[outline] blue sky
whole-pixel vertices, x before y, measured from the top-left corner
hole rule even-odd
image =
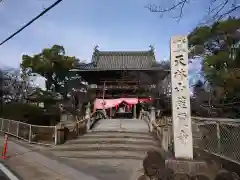
[[[205,12],[203,9],[206,8],[203,2],[199,1],[192,1],[193,3],[186,6],[182,20],[178,23],[171,17],[175,14],[168,14],[161,18],[159,14],[149,12],[149,11],[143,7],[149,3],[160,2],[160,0],[123,0],[119,1],[115,0],[64,0],[60,4],[29,27],[2,46],[0,46],[0,63],[12,67],[19,67],[22,54],[32,54],[40,52],[43,48],[52,46],[54,44],[59,44],[64,46],[68,55],[72,55],[76,56],[80,59],[89,61],[91,57],[94,46],[99,44],[100,50],[145,50],[149,49],[149,45],[155,46],[157,60],[169,59],[169,45],[170,37],[174,35],[184,35],[189,33],[199,22],[202,18]],[[0,20],[1,24],[0,33],[0,40],[4,39],[20,27],[42,11],[44,7],[47,7],[55,1],[52,0],[4,0],[0,4]],[[194,62],[191,66],[191,72],[195,72],[199,67],[198,63]],[[169,0],[163,5],[172,4],[174,1]]]

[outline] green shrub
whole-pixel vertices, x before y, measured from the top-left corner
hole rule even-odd
[[[50,125],[50,121],[56,122],[60,120],[60,115],[59,111],[50,111],[52,110],[47,111],[42,108],[35,105],[30,104],[16,103],[12,103],[10,104],[4,104],[2,107],[2,111],[0,115],[0,117],[19,121],[24,122],[31,124],[40,125]]]

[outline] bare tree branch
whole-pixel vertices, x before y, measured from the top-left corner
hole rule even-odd
[[[215,13],[216,9],[217,11],[217,13],[215,14],[217,14],[228,4],[229,0],[226,0],[215,7],[211,7],[215,5],[213,4],[217,1],[216,0],[213,2],[211,2],[208,8],[209,9],[208,13],[209,15]]]
[[[205,21],[204,23],[215,22],[220,20],[230,15],[234,12],[240,9],[240,1],[238,0],[209,0],[208,10],[205,19],[204,17]],[[193,1],[194,0],[179,0],[178,2],[168,7],[165,7],[165,8],[161,5],[152,4],[148,4],[148,5],[144,7],[147,8],[150,12],[159,13],[160,13],[162,17],[164,15],[162,14],[169,13],[176,11],[179,11],[178,16],[173,18],[177,18],[177,21],[180,21],[183,15],[184,9],[185,6]],[[198,0],[201,1],[203,0]]]
[[[183,9],[186,3],[188,3],[189,0],[180,0],[179,2],[167,8],[162,8],[160,5],[158,6],[154,4],[149,4],[144,8],[147,8],[150,12],[161,13],[165,13],[170,12],[176,9],[180,8],[180,11],[179,16],[175,17],[175,19],[176,17],[178,21],[181,19],[183,11]]]
[[[238,5],[237,5],[230,9],[224,13],[220,15],[219,16],[218,20],[220,20],[225,17],[225,16],[230,14],[240,8],[240,4]]]

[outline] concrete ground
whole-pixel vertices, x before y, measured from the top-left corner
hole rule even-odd
[[[8,178],[6,174],[2,171],[0,169],[0,179],[3,180],[12,180]]]
[[[86,161],[75,158],[60,158],[56,156],[56,152],[51,152],[47,150],[48,148],[35,145],[31,145],[26,142],[20,141],[13,138],[9,138],[8,146],[8,150],[7,154],[8,158],[2,162],[5,165],[10,168],[11,171],[18,176],[20,180],[27,180],[31,179],[40,180],[96,180],[108,179],[111,180],[113,176],[115,180],[116,179],[126,179],[135,172],[129,169],[129,167],[125,165],[126,163],[130,166],[135,166],[139,164],[139,170],[141,167],[141,160],[134,160],[130,161],[125,159],[116,161],[119,163],[112,160],[107,161],[111,164],[106,164],[105,160],[98,159],[97,165],[95,159],[86,159]],[[102,131],[100,130],[109,131],[117,131],[121,130],[125,131],[127,130],[131,132],[148,132],[148,127],[146,123],[142,121],[136,119],[132,120],[128,119],[127,121],[123,119],[119,120],[112,119],[108,120],[103,120],[99,123],[98,123],[94,129],[94,131]],[[0,136],[0,149],[3,142],[3,138],[4,137]],[[121,177],[117,177],[116,173],[121,175]],[[116,166],[121,166],[121,168],[117,168]],[[110,149],[113,147],[108,147],[106,148]],[[70,154],[78,152],[74,151]],[[102,173],[105,177],[101,177]],[[137,120],[137,126],[135,125]],[[125,178],[126,173],[128,175]],[[1,175],[4,177],[4,174]]]
[[[7,159],[3,163],[15,174],[22,180],[27,180],[31,179],[38,180],[80,180],[78,179],[87,180],[99,180],[92,176],[83,173],[67,165],[45,156],[41,153],[41,149],[28,148],[21,145],[13,141],[9,140],[8,146]],[[3,140],[1,136],[0,141],[2,145]]]

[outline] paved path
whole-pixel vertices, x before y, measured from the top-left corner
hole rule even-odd
[[[76,139],[66,142],[65,144],[50,148],[46,147],[41,147],[34,145],[29,145],[21,141],[9,140],[8,153],[9,158],[4,163],[15,173],[24,180],[32,179],[41,180],[77,180],[81,179],[86,180],[110,180],[114,179],[119,180],[136,180],[142,172],[142,162],[148,150],[159,150],[160,146],[149,133],[148,126],[146,122],[136,119],[105,119],[98,122],[93,129],[93,132],[90,132]],[[3,139],[1,136],[0,143],[2,144]]]
[[[94,124],[93,131],[120,131],[137,132],[149,132],[148,124],[145,121],[137,119],[101,119],[103,120],[99,120],[95,125]]]
[[[56,157],[60,160],[66,164],[73,166],[80,171],[86,174],[92,175],[100,180],[136,180],[143,173],[143,169],[142,164],[147,152],[153,150],[159,151],[161,154],[162,149],[157,141],[156,142],[149,132],[138,132],[116,131],[106,131],[106,129],[103,131],[94,131],[84,135],[76,139],[68,141],[64,144],[48,149],[51,157]]]
[[[32,179],[37,180],[77,180],[81,179],[86,180],[99,180],[90,174],[86,174],[72,167],[53,158],[51,158],[44,154],[44,147],[39,147],[31,146],[23,142],[19,141],[19,143],[9,140],[8,149],[8,154],[7,152],[8,158],[4,162],[9,168],[23,180],[28,180]],[[4,138],[0,138],[1,144]],[[0,180],[2,180],[1,177],[0,175]],[[15,180],[14,178],[10,180]],[[5,179],[8,180],[10,179]]]

